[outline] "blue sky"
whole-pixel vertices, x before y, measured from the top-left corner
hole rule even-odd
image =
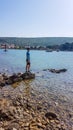
[[[0,0],[0,37],[6,36],[13,37],[51,37],[58,36],[62,37],[73,36],[73,4],[73,0]]]

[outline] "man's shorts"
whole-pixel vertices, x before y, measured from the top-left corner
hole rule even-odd
[[[29,64],[30,66],[30,61],[26,60],[28,66]]]
[[[27,62],[27,65],[30,65],[30,62]]]

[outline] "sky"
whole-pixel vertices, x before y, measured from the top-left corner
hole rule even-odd
[[[0,37],[73,37],[73,0],[0,0]]]

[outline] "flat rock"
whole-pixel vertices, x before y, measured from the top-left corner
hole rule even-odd
[[[57,69],[59,70],[53,69],[48,69],[49,71],[53,73],[57,73],[66,72],[68,70],[66,69]]]
[[[35,78],[35,74],[30,72],[24,72],[26,73],[21,73],[15,74],[8,76],[4,74],[1,75],[0,73],[0,86],[3,87],[3,86],[12,84],[26,79],[34,79]]]

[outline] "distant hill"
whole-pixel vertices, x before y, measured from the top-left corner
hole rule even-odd
[[[12,37],[0,37],[0,44],[5,43],[9,44],[13,44],[17,45],[22,46],[22,47],[26,45],[35,46],[42,46],[55,45],[59,45],[63,44],[67,42],[72,43],[73,41],[73,37],[46,37],[32,38],[26,38]]]

